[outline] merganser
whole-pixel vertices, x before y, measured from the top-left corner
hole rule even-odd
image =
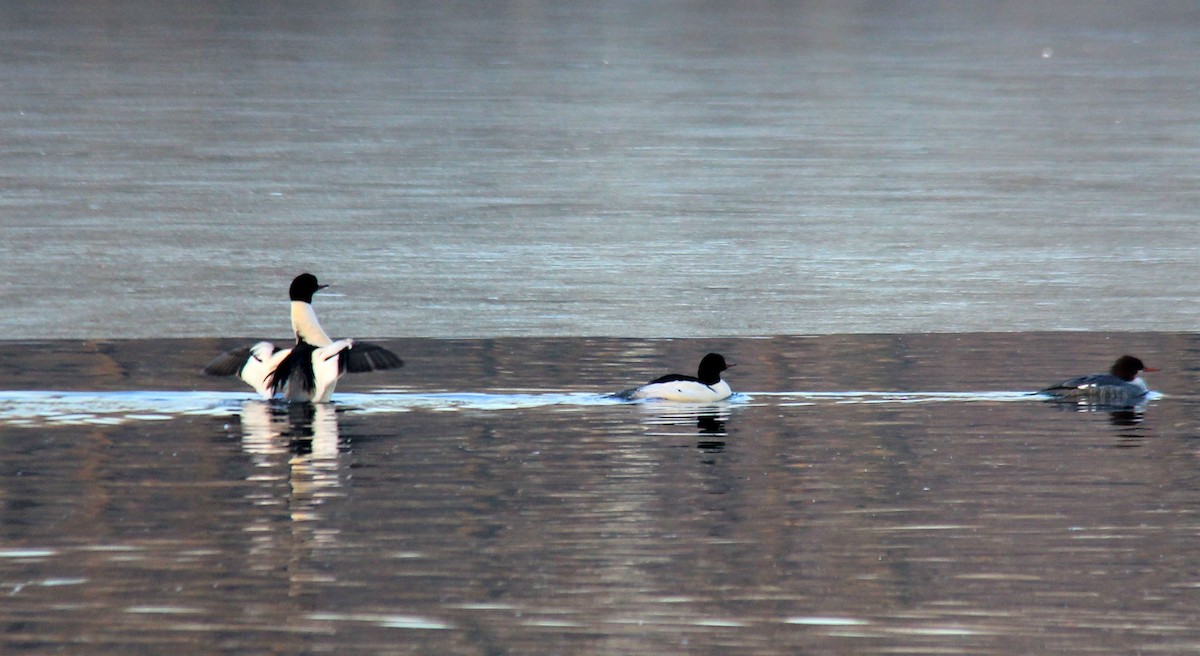
[[[628,400],[653,399],[692,403],[706,403],[719,401],[729,398],[733,393],[728,383],[721,379],[721,372],[736,365],[727,364],[723,356],[715,353],[709,353],[701,360],[696,377],[679,374],[670,374],[656,379],[640,387],[623,392],[617,396]]]
[[[1044,389],[1038,393],[1051,396],[1056,400],[1083,402],[1092,404],[1117,406],[1132,405],[1143,399],[1149,391],[1145,382],[1137,375],[1141,372],[1153,372],[1158,370],[1146,367],[1140,359],[1129,355],[1123,355],[1115,361],[1108,374],[1095,374],[1073,378]]]
[[[315,276],[305,273],[294,278],[289,290],[291,302],[291,322],[296,341],[292,348],[280,349],[270,342],[259,342],[251,346],[231,350],[217,357],[203,370],[207,375],[221,376],[236,375],[252,387],[266,400],[282,392],[289,401],[325,403],[329,401],[339,379],[347,373],[357,373],[403,367],[403,361],[389,350],[374,344],[346,339],[333,341],[322,328],[312,308],[313,294],[328,286],[320,284]]]

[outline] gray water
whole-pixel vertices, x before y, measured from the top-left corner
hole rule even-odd
[[[1200,12],[1192,2],[552,2],[473,3],[23,2],[0,3],[0,654],[409,654],[1182,653],[1200,650],[1199,351],[1196,334]],[[237,380],[203,378],[200,368],[223,349],[289,334],[284,288],[303,269],[334,285],[315,304],[331,334],[373,338],[405,357],[405,369],[347,378],[330,406],[279,407],[257,401]],[[1027,393],[1066,377],[1101,370],[1126,351],[1157,367],[1148,403],[1126,410],[1051,405]],[[690,371],[708,350],[733,360],[731,401],[704,408],[618,403],[606,395],[670,371]]]
[[[265,404],[231,379],[205,379],[197,369],[221,344],[211,340],[3,343],[0,360],[11,375],[0,392],[0,648],[4,654],[604,654],[1191,653],[1200,647],[1200,403],[1200,338],[1193,334],[899,335],[707,340],[532,339],[388,341],[410,364],[406,369],[348,378],[331,405],[282,407]],[[1026,393],[1127,349],[1168,370],[1148,375],[1156,399],[1128,412],[1052,405]],[[604,395],[691,361],[711,346],[738,364],[727,377],[739,395],[713,406],[619,404]],[[27,392],[37,380],[65,389]]]
[[[697,336],[946,331],[1107,330],[1192,330],[1200,256],[1196,233],[1200,152],[1200,12],[1192,2],[816,3],[569,2],[467,3],[17,3],[0,6],[0,334],[9,338],[147,337],[288,334],[278,306],[290,277],[311,269],[342,294],[322,300],[338,334],[362,336],[493,337],[507,335]]]

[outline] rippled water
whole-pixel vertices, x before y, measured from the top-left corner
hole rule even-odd
[[[409,364],[404,370],[352,377],[328,406],[272,406],[232,379],[205,379],[198,370],[231,340],[6,343],[0,361],[11,374],[0,399],[0,652],[80,651],[88,653],[173,652],[402,653],[986,653],[1188,652],[1200,645],[1194,610],[1200,602],[1200,441],[1200,341],[1192,334],[1042,334],[842,336],[712,340],[531,339],[387,341]],[[1027,393],[1069,375],[1103,368],[1114,352],[1129,350],[1165,370],[1148,376],[1157,398],[1136,411],[1112,412],[1049,404]],[[691,363],[711,347],[739,365],[728,373],[738,396],[713,406],[617,403],[606,394]]]
[[[1194,331],[1200,146],[1200,15],[1192,2],[798,3],[591,2],[443,3],[13,2],[0,3],[0,621],[0,654],[260,653],[413,654],[1179,653],[1199,650],[1200,348]],[[287,407],[258,402],[234,380],[203,378],[199,369],[224,348],[288,334],[283,288],[306,268],[333,285],[316,304],[335,336],[374,337],[406,358],[406,368],[346,380],[332,405]],[[1119,410],[1048,404],[1028,392],[1069,376],[1101,370],[1126,351],[1160,368],[1145,406]],[[732,400],[704,407],[619,403],[607,395],[668,371],[689,371],[707,350],[734,360]]]
[[[277,306],[292,275],[312,269],[342,295],[323,299],[340,335],[477,337],[566,335],[685,336],[1008,330],[1193,330],[1200,249],[1194,234],[1200,199],[1200,89],[1193,70],[1200,57],[1200,17],[1191,2],[843,3],[709,3],[606,0],[476,6],[451,3],[81,3],[5,2],[0,9],[0,212],[0,335],[23,339],[287,334]]]

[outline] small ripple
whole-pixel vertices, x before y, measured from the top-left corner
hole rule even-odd
[[[418,616],[382,614],[364,613],[319,613],[310,613],[307,618],[316,621],[353,622],[369,623],[385,628],[410,629],[417,630],[445,630],[453,628],[452,624]]]
[[[125,613],[136,614],[165,615],[176,615],[197,614],[203,612],[197,608],[177,606],[132,606],[125,609]]]
[[[748,625],[744,622],[735,620],[715,618],[702,618],[690,622],[693,626],[727,628],[740,628]]]
[[[845,617],[821,616],[798,616],[786,618],[782,621],[786,624],[817,626],[860,626],[869,624],[869,622],[861,619]]]
[[[779,405],[812,405],[820,403],[845,404],[902,404],[925,403],[973,402],[997,403],[1002,402],[1025,402],[1043,400],[1037,395],[1030,392],[1007,391],[953,392],[887,392],[865,391],[825,392],[795,392],[752,392],[746,394],[753,400],[761,397],[780,399]]]
[[[6,549],[0,550],[0,558],[31,559],[47,558],[53,556],[58,555],[59,551],[51,549],[34,549]]]

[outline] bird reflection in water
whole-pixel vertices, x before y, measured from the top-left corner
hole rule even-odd
[[[242,451],[249,456],[253,468],[245,480],[252,485],[245,498],[261,511],[253,513],[245,532],[250,536],[249,555],[250,568],[261,571],[287,571],[293,596],[303,596],[312,583],[327,580],[329,575],[313,565],[321,553],[339,550],[339,530],[322,521],[321,506],[330,499],[340,496],[342,483],[339,465],[339,434],[336,408],[332,404],[283,403],[254,400],[245,402],[241,408]]]
[[[696,423],[700,437],[698,447],[702,452],[711,453],[719,453],[724,451],[726,433],[725,421],[728,417],[715,412],[702,414],[696,418]]]
[[[1148,436],[1145,428],[1142,424],[1144,417],[1144,406],[1114,410],[1110,410],[1109,420],[1112,425],[1118,429],[1117,434],[1118,441],[1116,447],[1121,448],[1133,448],[1142,446]]]
[[[289,506],[291,519],[295,521],[308,521],[315,518],[317,507],[326,499],[335,495],[340,486],[338,461],[339,451],[339,435],[336,409],[332,404],[280,403],[248,400],[242,407],[243,450],[250,455],[257,468],[278,468],[285,457],[288,470],[287,479],[290,484]]]
[[[1055,400],[1046,401],[1061,410],[1080,413],[1109,413],[1111,423],[1116,426],[1133,426],[1139,424],[1143,421],[1148,404],[1144,402],[1134,405],[1120,405],[1093,403],[1071,400],[1067,401]]]
[[[1141,424],[1144,418],[1144,409],[1128,408],[1117,410],[1110,410],[1110,421],[1114,426],[1125,427],[1132,427]]]
[[[1060,410],[1084,414],[1092,414],[1107,413],[1109,423],[1117,429],[1118,442],[1116,446],[1120,448],[1133,448],[1142,446],[1147,437],[1143,423],[1148,405],[1145,401],[1135,405],[1115,405],[1091,403],[1071,400],[1073,401],[1049,401]]]
[[[725,539],[734,533],[744,501],[743,495],[744,483],[736,473],[736,445],[727,452],[728,425],[732,418],[732,405],[724,403],[697,405],[664,403],[646,403],[639,408],[643,411],[642,423],[651,429],[650,435],[665,437],[667,445],[673,445],[673,438],[684,438],[695,443],[694,458],[683,458],[677,462],[685,466],[696,465],[680,481],[689,481],[694,485],[678,489],[680,494],[690,494],[690,508],[705,518],[705,532],[710,538]]]
[[[697,449],[705,453],[721,453],[725,450],[727,432],[726,423],[730,418],[731,414],[729,406],[724,404],[700,405],[685,405],[662,402],[642,404],[641,408],[644,412],[643,423],[653,426],[694,426],[698,435]]]

